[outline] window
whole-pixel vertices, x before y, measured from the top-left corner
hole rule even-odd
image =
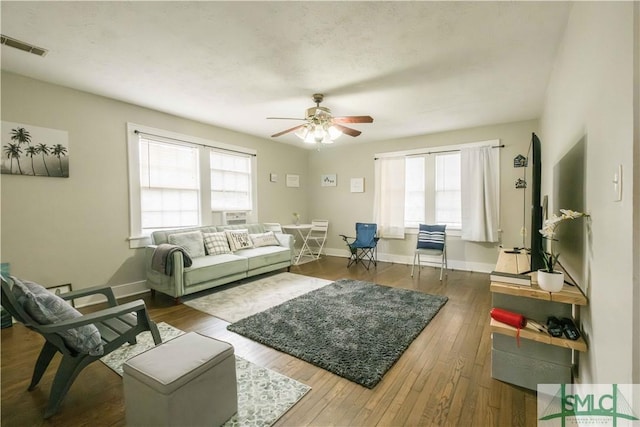
[[[405,157],[405,228],[417,228],[420,223],[429,223],[446,224],[449,229],[461,229],[461,192],[460,169],[460,152],[453,153],[429,154]]]
[[[150,233],[155,230],[214,224],[214,211],[236,211],[249,211],[250,220],[257,217],[255,195],[255,151],[130,123],[127,125],[128,135],[130,206],[130,240],[132,248],[145,246],[150,243]]]
[[[434,211],[435,222],[438,224],[444,224],[453,229],[461,229],[461,185],[460,152],[453,153],[435,154],[435,188]]]
[[[211,150],[210,154],[211,174],[211,210],[216,211],[243,210],[247,211],[252,209],[251,189],[251,157],[248,155],[244,155],[236,153],[226,153],[215,150]]]
[[[435,148],[401,152],[378,154],[376,162],[380,163],[380,167],[376,167],[376,192],[374,200],[374,216],[383,237],[403,238],[402,228],[415,229],[420,223],[435,224],[447,224],[447,230],[455,230],[459,233],[463,226],[462,208],[465,191],[470,195],[480,194],[479,198],[473,195],[472,199],[484,200],[496,210],[499,204],[495,203],[495,198],[488,199],[479,191],[474,183],[464,183],[463,178],[469,174],[462,170],[464,153],[486,147],[500,145],[498,140]],[[499,182],[499,166],[488,173],[492,177],[490,182]],[[402,188],[403,198],[398,200],[393,188]],[[488,150],[494,152],[490,157],[498,156],[499,150]],[[400,211],[400,216],[389,211]],[[395,163],[389,161],[394,159]],[[482,170],[483,168],[472,168]]]
[[[407,157],[405,160],[405,218],[404,216],[405,227],[418,227],[419,224],[425,222],[426,201],[425,194],[425,160],[423,156],[417,157]]]
[[[199,225],[199,193],[198,152],[197,148],[193,147],[155,141],[141,136],[139,142],[140,164],[140,193],[141,227],[143,232],[164,228],[173,228],[195,226]]]

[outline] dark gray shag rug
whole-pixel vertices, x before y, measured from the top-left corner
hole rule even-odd
[[[335,282],[229,325],[227,329],[306,361],[369,388],[373,388],[447,301],[447,297],[427,294],[411,290],[388,287],[361,281],[342,279]]]

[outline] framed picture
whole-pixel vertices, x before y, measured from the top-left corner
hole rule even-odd
[[[352,193],[363,193],[364,191],[364,178],[351,178],[350,187]]]
[[[56,295],[60,296],[62,294],[67,293],[72,291],[72,287],[71,283],[67,283],[69,284],[65,284],[57,286],[47,287],[48,290]],[[74,307],[75,307],[75,303],[72,299],[68,302]]]
[[[323,174],[325,175],[321,175],[321,186],[324,187],[333,187],[337,186],[337,178],[336,174]]]
[[[295,174],[287,174],[286,177],[286,186],[289,187],[298,187],[300,186],[299,179],[299,175]]]
[[[5,174],[48,177],[69,177],[69,137],[67,131],[18,123],[2,121],[1,126],[1,140],[2,158],[0,162],[0,173]]]

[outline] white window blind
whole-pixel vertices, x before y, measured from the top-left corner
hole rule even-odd
[[[461,185],[460,152],[451,153],[435,154],[435,222],[438,224],[445,224],[452,228],[459,229],[461,226]]]
[[[215,150],[210,150],[211,179],[211,210],[216,211],[244,210],[248,211],[252,209],[251,179],[251,156],[240,153],[236,153],[220,152]]]
[[[426,203],[425,196],[425,159],[422,155],[418,157],[406,157],[405,162],[405,227],[418,227],[419,224],[425,222]]]
[[[142,230],[195,226],[199,225],[199,186],[198,151],[196,147],[156,141],[147,137],[140,137],[139,143],[140,165],[140,182],[141,226]]]

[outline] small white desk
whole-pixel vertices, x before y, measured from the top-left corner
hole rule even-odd
[[[295,256],[296,258],[294,264],[299,264],[301,258],[306,255],[314,257],[307,243],[308,237],[312,228],[312,224],[291,224],[287,225],[283,225],[282,227],[285,232],[289,232],[289,234],[297,235],[301,238],[302,242],[302,246],[299,251]]]

